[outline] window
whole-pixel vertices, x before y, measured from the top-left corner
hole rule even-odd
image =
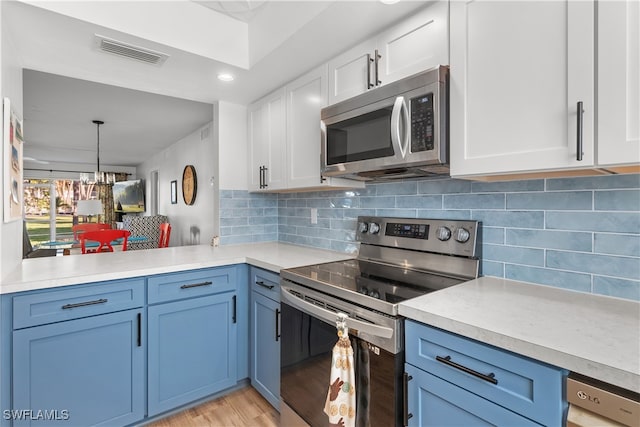
[[[82,184],[79,180],[65,179],[24,179],[24,218],[31,243],[34,247],[41,243],[49,241],[73,239],[72,225],[80,222],[76,214],[77,201],[97,197],[94,184]],[[82,218],[81,221],[98,221],[97,216],[93,218]]]

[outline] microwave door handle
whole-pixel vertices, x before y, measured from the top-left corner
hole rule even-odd
[[[292,295],[287,287],[281,287],[281,296],[282,300],[294,308],[332,324],[336,322],[337,313],[317,306]],[[393,335],[393,330],[390,328],[368,323],[347,317],[346,322],[348,327],[370,335],[385,338],[391,338]]]
[[[408,113],[404,97],[400,96],[396,98],[392,111],[391,120],[391,136],[392,144],[395,153],[399,153],[401,160],[406,157],[408,145],[408,138],[409,122]],[[401,125],[401,120],[404,127],[404,135],[401,135],[402,126]]]

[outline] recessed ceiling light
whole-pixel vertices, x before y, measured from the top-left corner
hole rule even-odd
[[[400,0],[379,0],[381,3],[386,4],[394,4],[398,2]]]
[[[220,80],[225,82],[229,82],[234,80],[234,76],[232,74],[226,73],[219,73],[217,77]]]

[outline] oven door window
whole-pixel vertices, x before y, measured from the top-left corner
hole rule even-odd
[[[381,109],[338,122],[327,126],[327,138],[326,149],[328,165],[332,165],[349,162],[394,156],[394,152],[391,139],[391,117],[393,105],[388,107]]]
[[[328,426],[328,417],[323,411],[329,385],[331,366],[332,350],[338,339],[335,326],[325,323],[282,302],[281,307],[282,324],[281,328],[281,399],[311,426]],[[404,353],[394,355],[381,349],[370,351],[367,342],[352,337],[351,341],[354,352],[356,383],[356,426],[398,426],[402,423],[400,410],[402,398],[401,378]]]

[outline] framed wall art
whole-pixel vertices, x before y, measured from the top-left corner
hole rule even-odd
[[[171,204],[177,204],[177,180],[173,180],[172,182],[171,180]]]
[[[17,220],[22,217],[23,195],[23,124],[21,118],[12,110],[9,98],[4,98],[3,103],[3,128],[2,132],[3,138],[4,166],[4,221],[5,223]]]

